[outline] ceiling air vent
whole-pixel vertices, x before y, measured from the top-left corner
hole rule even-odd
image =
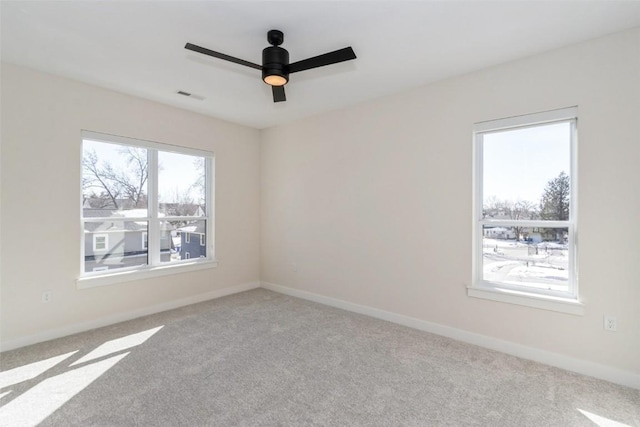
[[[199,95],[195,95],[185,91],[179,90],[176,93],[180,95],[193,98],[201,101],[205,99],[204,97]]]

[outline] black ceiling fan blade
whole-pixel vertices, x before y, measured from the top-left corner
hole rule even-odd
[[[272,88],[273,98],[274,102],[281,102],[286,101],[286,98],[284,86],[272,86]]]
[[[240,59],[221,53],[210,50],[206,48],[202,47],[189,43],[185,44],[185,49],[191,50],[196,52],[217,58],[228,61],[260,70],[262,69],[262,66],[251,62]]]
[[[356,57],[355,53],[351,47],[347,47],[342,49],[327,53],[318,56],[295,62],[289,65],[289,73],[293,73],[306,70],[324,66],[355,59]]]

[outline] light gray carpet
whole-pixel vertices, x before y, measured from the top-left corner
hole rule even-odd
[[[606,420],[640,427],[640,391],[627,388],[368,317],[259,289],[250,291],[7,352],[1,355],[1,371],[5,371],[73,351],[80,351],[35,378],[0,389],[0,393],[12,391],[0,399],[0,424],[17,411],[38,412],[51,399],[61,398],[55,391],[37,395],[46,377],[51,382],[71,376],[81,368],[93,369],[102,361],[130,352],[44,420],[41,426],[276,426],[301,425],[347,426],[593,426]],[[160,326],[164,326],[140,345],[70,367],[73,363],[103,343]]]

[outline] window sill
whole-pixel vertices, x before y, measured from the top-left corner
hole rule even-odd
[[[561,312],[576,315],[584,315],[584,305],[576,299],[549,296],[496,287],[484,286],[471,286],[467,288],[468,290],[468,296],[502,302],[520,305],[547,310]]]
[[[198,261],[194,260],[193,262],[182,262],[178,264],[149,267],[142,269],[132,270],[94,276],[86,276],[78,278],[76,281],[78,289],[84,289],[121,283],[130,281],[139,280],[155,277],[164,276],[212,268],[216,268],[218,264],[217,260]]]

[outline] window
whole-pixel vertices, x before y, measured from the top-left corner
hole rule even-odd
[[[189,259],[191,258],[190,253],[191,252],[185,252],[185,259]]]
[[[186,232],[184,232],[185,239],[185,243],[190,243],[190,233]]]
[[[205,236],[213,231],[213,155],[209,152],[127,138],[87,132],[82,132],[82,224],[84,231],[82,242],[82,271],[79,283],[84,279],[87,283],[101,276],[112,276],[116,273],[135,273],[125,276],[120,274],[118,279],[104,282],[114,282],[135,278],[137,273],[152,275],[168,274],[169,270],[163,267],[185,265],[180,256],[180,230],[194,228]],[[210,255],[199,258],[198,263],[214,264],[211,247],[201,253]]]
[[[468,295],[575,313],[582,309],[576,307],[578,300],[576,253],[576,145],[577,107],[475,124],[474,136],[475,162],[474,253],[474,280]]]
[[[108,247],[108,235],[106,234],[94,234],[93,237],[93,250],[96,251],[106,251]]]
[[[205,246],[205,236],[204,234],[200,234],[200,246]]]

